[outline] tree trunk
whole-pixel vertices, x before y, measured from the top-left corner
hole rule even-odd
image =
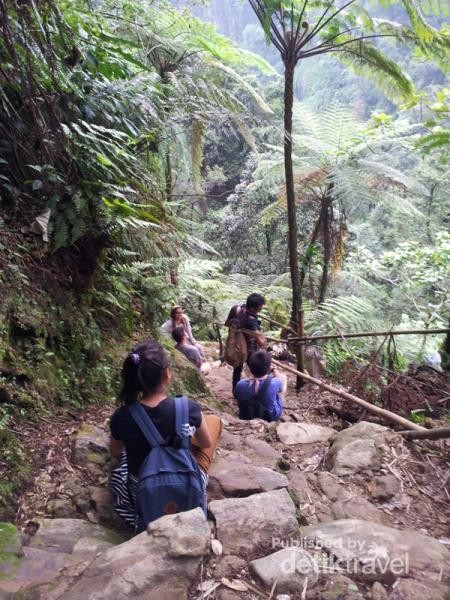
[[[319,297],[318,302],[320,304],[324,303],[329,280],[329,267],[331,259],[332,242],[331,235],[331,215],[332,201],[327,189],[327,193],[322,201],[322,206],[321,210],[322,214],[323,240],[323,263]]]
[[[292,153],[292,138],[293,92],[295,65],[295,61],[286,61],[285,66],[284,114],[284,157],[288,220],[288,241],[290,273],[292,286],[292,297],[291,324],[295,327],[302,304],[299,272],[298,251],[297,247],[298,239],[298,228],[297,224]]]

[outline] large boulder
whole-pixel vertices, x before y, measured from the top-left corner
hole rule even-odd
[[[289,486],[289,490],[294,493],[300,506],[300,515],[305,519],[308,524],[332,520],[336,518],[331,508],[332,504],[337,501],[345,501],[353,496],[346,487],[340,483],[337,477],[328,472],[323,472],[305,473],[295,469],[288,472]]]
[[[244,555],[253,553],[266,545],[269,549],[275,539],[288,539],[294,536],[298,536],[298,527],[295,506],[286,489],[282,489],[253,495],[245,498],[234,498],[212,501],[209,506],[210,511],[216,521],[217,537],[223,545],[224,554],[237,554]]]
[[[377,581],[391,585],[397,578],[409,578],[429,582],[432,586],[444,581],[450,574],[450,553],[446,547],[438,541],[430,537],[412,530],[399,530],[379,524],[358,519],[344,519],[301,528],[302,540],[305,547],[309,547],[311,543],[326,550],[332,563],[327,565],[335,569],[342,570],[363,581]]]
[[[277,582],[276,588],[278,592],[296,592],[303,587],[306,579],[311,586],[318,580],[318,571],[316,563],[313,556],[305,550],[295,546],[282,549],[272,554],[255,560],[250,563],[251,570],[263,583],[266,587],[271,588]]]
[[[13,576],[17,569],[22,555],[22,537],[20,532],[12,523],[0,522],[0,590],[2,589],[1,582],[4,580]]]
[[[90,424],[84,424],[80,430],[76,433],[72,455],[72,460],[75,464],[84,465],[91,463],[102,467],[109,461],[109,436],[105,430]]]
[[[155,600],[177,600],[187,597],[187,591],[195,576],[203,556],[208,552],[211,532],[203,511],[198,508],[191,511],[165,516],[150,524],[147,531],[120,545],[106,551],[93,561],[80,578],[64,596],[65,600],[78,600],[82,598],[94,598],[98,600],[124,600],[129,598]]]
[[[53,582],[60,576],[61,570],[67,563],[69,556],[64,553],[57,553],[37,548],[32,548],[24,546],[23,551],[23,555],[18,562],[13,574],[11,572],[7,578],[0,577],[0,599],[2,592],[18,595],[29,588]],[[28,597],[24,594],[22,597]]]
[[[427,600],[448,600],[450,597],[450,593],[449,586],[437,581],[433,583],[429,581],[419,581],[415,579],[402,579],[397,581],[393,590],[389,597],[389,600],[416,600],[420,599]]]
[[[227,495],[238,496],[246,496],[260,492],[265,492],[280,488],[287,487],[288,481],[285,475],[265,467],[259,467],[243,462],[241,457],[232,452],[227,455],[222,455],[214,461],[209,472],[211,484],[217,483],[220,487],[222,492]]]
[[[254,434],[249,435],[245,435],[245,428],[239,436],[224,429],[220,435],[219,444],[221,451],[233,452],[238,457],[240,462],[244,461],[257,466],[263,466],[269,468],[273,468],[281,457],[280,453],[267,442],[261,439],[256,438]],[[240,427],[245,426],[250,430],[250,422],[239,421]]]
[[[336,433],[334,429],[311,423],[299,423],[287,422],[285,423],[280,423],[277,427],[277,436],[281,442],[287,445],[306,444],[320,442],[326,442]]]
[[[72,566],[80,564],[86,566],[100,553],[113,546],[113,544],[122,542],[123,538],[114,532],[102,527],[78,519],[41,519],[36,522],[38,528],[36,532],[19,551],[20,536],[18,532],[10,539],[14,541],[14,551],[15,559],[11,564],[14,568],[8,573],[4,573],[0,577],[0,598],[2,593],[14,594],[18,597],[26,597],[50,600],[50,592],[60,579],[62,570]],[[10,540],[8,547],[12,548]],[[8,524],[10,529],[15,527]],[[61,597],[56,594],[55,598]]]
[[[337,475],[346,475],[362,471],[379,471],[384,461],[390,459],[391,455],[390,443],[394,442],[395,438],[399,436],[386,427],[377,424],[366,422],[361,422],[335,435],[330,448],[325,457],[325,464],[328,470]]]
[[[359,496],[352,496],[352,497],[334,502],[331,507],[332,514],[334,519],[341,519],[354,518],[368,520],[377,523],[388,525],[391,523],[389,516],[385,513],[376,507],[369,501],[363,497]]]
[[[93,524],[83,520],[77,519],[41,519],[37,521],[38,529],[29,542],[30,547],[44,550],[55,553],[64,553],[69,554],[73,552],[76,545],[83,539],[97,540],[102,548],[104,542],[112,544],[118,544],[124,541],[124,537],[113,531],[102,526]]]
[[[116,531],[125,532],[129,532],[129,527],[127,527],[116,511],[114,505],[114,497],[111,490],[107,487],[89,486],[89,505],[91,509],[95,511],[96,518],[99,524],[111,528]]]

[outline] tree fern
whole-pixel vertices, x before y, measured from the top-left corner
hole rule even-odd
[[[203,119],[199,118],[194,118],[192,126],[192,174],[194,189],[197,192],[201,192],[201,168],[203,161],[204,139],[204,129],[205,127]]]
[[[385,96],[393,101],[405,101],[410,100],[414,95],[414,87],[411,78],[402,70],[400,66],[378,50],[374,45],[367,42],[358,42],[345,46],[341,47],[336,54],[338,59],[353,70],[357,74],[362,76],[371,81]],[[346,38],[345,41],[350,41],[351,38]]]

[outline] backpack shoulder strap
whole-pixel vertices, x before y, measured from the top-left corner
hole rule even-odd
[[[175,427],[176,431],[180,438],[182,443],[181,448],[189,448],[189,440],[188,436],[184,435],[182,431],[182,426],[189,423],[189,409],[188,400],[186,396],[176,396],[175,399]]]
[[[253,399],[257,402],[260,403],[270,384],[272,380],[272,376],[268,376],[260,387]]]
[[[163,445],[164,441],[156,427],[149,416],[139,402],[136,402],[129,406],[129,412],[143,434],[149,444],[152,448]]]

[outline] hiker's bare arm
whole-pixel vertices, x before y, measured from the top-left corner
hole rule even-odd
[[[212,445],[212,441],[208,427],[203,415],[202,413],[202,418],[200,426],[197,428],[195,436],[192,439],[192,443],[197,446],[201,448],[208,448]]]
[[[112,435],[110,438],[110,452],[111,456],[115,458],[119,457],[122,452],[124,448],[124,445],[122,441],[118,440],[116,440]]]
[[[258,346],[263,347],[265,344],[266,340],[265,336],[261,333],[259,332],[255,332],[254,336],[255,336]]]

